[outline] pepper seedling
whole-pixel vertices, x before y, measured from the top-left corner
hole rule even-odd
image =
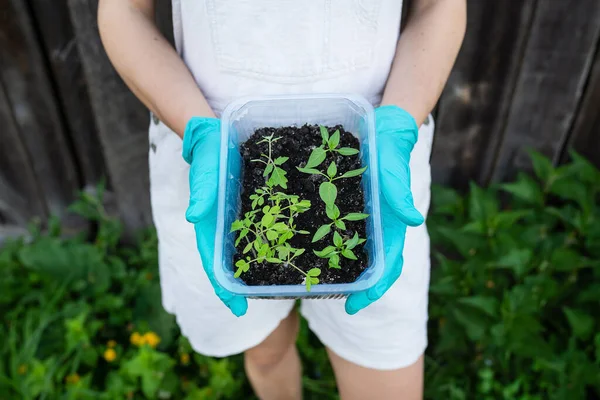
[[[314,254],[321,258],[327,258],[329,267],[339,269],[341,268],[339,264],[340,260],[340,255],[348,259],[354,260],[358,259],[352,250],[358,245],[364,243],[367,239],[360,238],[356,232],[353,237],[345,240],[338,232],[334,232],[333,239],[333,245],[328,246],[319,251],[313,250]]]

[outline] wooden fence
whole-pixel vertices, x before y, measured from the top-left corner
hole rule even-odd
[[[45,220],[51,213],[66,219],[66,208],[79,189],[96,186],[101,178],[106,178],[117,209],[130,231],[151,224],[147,167],[149,114],[127,89],[111,67],[101,45],[96,24],[97,0],[0,0],[0,236],[19,232],[33,216]],[[516,171],[530,168],[525,149],[534,148],[551,157],[556,164],[564,162],[567,148],[574,148],[600,165],[600,0],[468,0],[468,25],[466,38],[451,77],[436,109],[436,133],[432,158],[433,181],[462,188],[471,179],[483,184],[512,177]],[[170,34],[170,0],[157,0],[159,25],[165,33]],[[405,0],[405,8],[410,8],[409,0]]]

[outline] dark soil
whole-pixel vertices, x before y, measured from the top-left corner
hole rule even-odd
[[[298,195],[301,200],[310,200],[311,206],[309,210],[298,215],[296,219],[296,229],[310,231],[309,235],[295,235],[289,242],[293,248],[305,248],[305,252],[294,260],[295,264],[305,271],[315,267],[320,268],[319,283],[353,283],[368,265],[367,255],[363,250],[364,243],[353,250],[359,260],[351,260],[340,256],[340,269],[328,268],[327,259],[317,257],[312,250],[321,250],[332,242],[334,227],[330,233],[315,243],[311,243],[315,231],[323,224],[332,222],[325,213],[325,206],[318,193],[320,183],[327,179],[322,176],[305,174],[295,169],[305,165],[312,150],[323,142],[318,126],[305,125],[301,127],[260,128],[242,145],[240,150],[244,161],[241,215],[251,210],[251,202],[248,197],[257,189],[265,185],[264,164],[249,160],[260,158],[260,154],[268,152],[268,143],[257,144],[263,137],[273,134],[282,138],[273,144],[273,159],[279,156],[286,156],[290,159],[281,166],[287,173],[287,190],[279,189],[289,194]],[[249,271],[242,273],[241,278],[247,285],[270,285],[301,284],[304,276],[292,267],[265,262],[251,265]],[[351,212],[364,212],[364,198],[360,176],[335,181],[338,191],[336,203],[343,216]],[[350,170],[361,168],[360,155],[344,156],[328,153],[326,160],[317,168],[324,171],[333,160],[338,168],[338,175]],[[361,238],[366,238],[366,221],[345,221],[347,230],[339,232],[344,239],[350,239],[356,231]],[[331,135],[339,128],[341,134],[340,147],[359,148],[359,140],[339,126],[327,127]],[[237,248],[238,252],[234,258],[234,263],[239,259],[246,242],[242,241]]]

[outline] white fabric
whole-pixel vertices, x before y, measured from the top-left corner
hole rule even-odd
[[[390,69],[398,36],[402,2],[396,0],[206,0],[173,0],[173,16],[177,48],[218,116],[231,99],[247,95],[322,92],[353,92],[361,94],[377,106]],[[184,219],[189,197],[188,166],[181,156],[182,141],[163,124],[152,122],[150,129],[151,148],[149,155],[152,209],[159,240],[159,258],[163,303],[166,310],[175,314],[182,331],[197,351],[205,355],[226,356],[241,352],[260,343],[273,331],[295,304],[289,300],[250,300],[247,314],[240,318],[234,317],[215,295],[203,270],[196,248],[194,228]],[[394,369],[412,364],[426,348],[427,296],[429,277],[429,239],[426,227],[408,228],[404,254],[405,266],[401,277],[382,299],[354,316],[345,314],[343,300],[303,300],[301,312],[322,342],[343,358],[362,366],[377,369]],[[429,123],[420,129],[418,142],[411,156],[412,188],[416,206],[425,215],[429,207],[430,179],[429,157],[433,135],[433,120],[429,117]]]

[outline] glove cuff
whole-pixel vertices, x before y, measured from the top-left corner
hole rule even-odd
[[[386,105],[375,108],[375,113],[376,131],[380,134],[392,134],[401,136],[405,139],[409,140],[413,145],[416,143],[418,135],[418,127],[416,122],[412,115],[405,110],[395,105]]]
[[[220,120],[216,118],[202,117],[192,117],[188,122],[185,129],[183,137],[182,154],[183,159],[189,164],[191,164],[193,157],[193,151],[197,143],[207,134],[220,134]]]

